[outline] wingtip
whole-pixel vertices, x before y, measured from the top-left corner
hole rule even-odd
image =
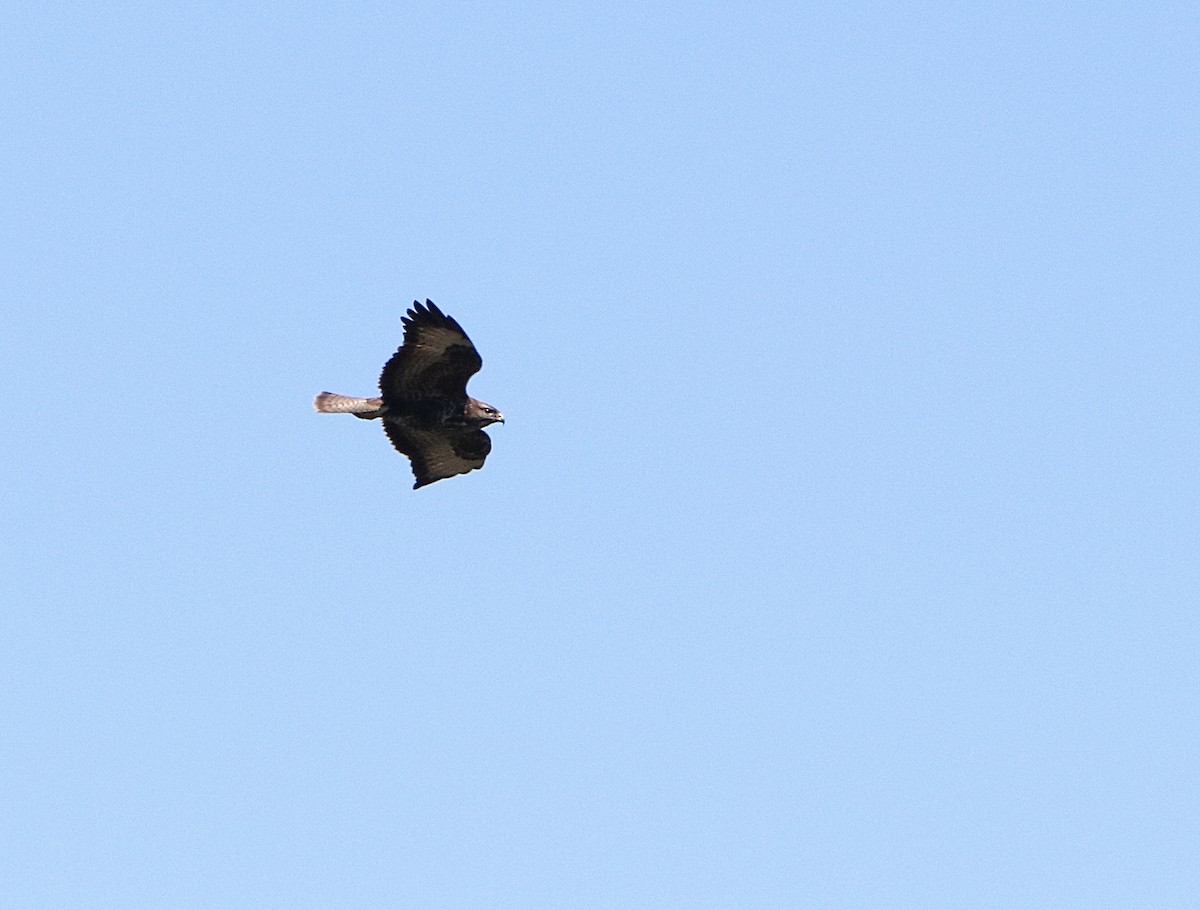
[[[407,326],[425,319],[439,320],[453,323],[454,321],[449,317],[431,300],[427,298],[423,303],[418,300],[414,300],[412,305],[401,319],[402,323]]]
[[[414,300],[412,305],[404,316],[402,316],[402,322],[407,325],[412,322],[431,315],[441,316],[441,313],[433,302],[427,299],[424,304],[418,300]]]

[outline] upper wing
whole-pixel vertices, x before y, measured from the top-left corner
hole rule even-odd
[[[467,380],[482,367],[482,360],[469,338],[456,321],[443,313],[428,299],[423,305],[416,301],[401,321],[405,324],[404,343],[385,365],[380,378],[380,388],[385,399],[417,401],[434,397],[465,398]]]
[[[447,428],[424,430],[415,430],[385,416],[383,422],[385,431],[395,448],[410,459],[415,480],[414,489],[457,474],[463,474],[482,467],[491,449],[490,437],[482,430],[469,428]]]

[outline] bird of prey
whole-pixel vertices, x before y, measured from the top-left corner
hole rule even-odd
[[[482,366],[481,356],[456,320],[442,313],[432,301],[426,300],[424,306],[416,300],[404,318],[404,342],[384,366],[380,379],[380,398],[356,398],[323,391],[315,397],[314,408],[322,413],[351,413],[362,419],[382,418],[384,430],[395,448],[409,458],[415,478],[414,489],[442,479],[481,468],[491,449],[491,440],[482,428],[493,423],[504,423],[504,416],[495,408],[466,394],[466,383]]]

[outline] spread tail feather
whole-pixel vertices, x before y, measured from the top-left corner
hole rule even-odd
[[[381,398],[359,398],[332,393],[327,391],[319,393],[314,400],[314,407],[318,412],[327,413],[351,413],[361,418],[369,419],[380,416],[383,412],[383,402]]]

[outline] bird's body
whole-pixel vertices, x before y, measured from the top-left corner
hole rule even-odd
[[[405,324],[404,343],[382,369],[379,398],[359,398],[323,392],[316,396],[314,407],[323,413],[351,413],[363,419],[382,418],[384,429],[395,448],[410,459],[416,480],[414,488],[482,467],[492,445],[482,427],[505,420],[497,409],[466,394],[466,381],[482,367],[482,360],[468,337],[455,320],[444,314],[428,299],[423,306],[417,301],[402,320]]]

